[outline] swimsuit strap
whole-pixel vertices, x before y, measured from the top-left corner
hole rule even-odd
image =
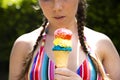
[[[90,56],[90,54],[94,54],[94,52],[93,52],[91,47],[90,46],[87,41],[87,39],[88,38],[84,37],[85,41],[85,44],[88,50],[87,57],[79,67],[80,68],[78,68],[76,73],[84,80],[102,80],[102,79],[99,73],[98,74],[95,68],[95,66]]]
[[[34,55],[30,68],[28,72],[28,80],[54,80],[54,73],[55,65],[51,59],[49,59],[49,58],[46,53],[45,54],[44,48],[46,37],[46,35],[43,35],[43,37],[41,41],[42,41],[41,45],[38,50],[36,54],[37,55]]]
[[[41,46],[44,47],[46,39],[46,35],[47,34],[43,35],[42,42]]]
[[[44,47],[46,39],[46,34],[44,34],[42,40],[40,41],[42,41],[41,45],[38,50],[36,54],[37,55],[34,55],[30,68],[28,74],[28,80],[54,80],[54,74],[55,64],[48,56],[45,52],[44,49]],[[96,72],[93,64],[90,58],[89,59],[89,55],[87,58],[77,70],[76,73],[84,80],[101,80],[98,76]]]

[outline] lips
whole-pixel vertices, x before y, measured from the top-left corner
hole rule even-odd
[[[64,16],[57,16],[53,18],[57,19],[62,19],[66,17]]]

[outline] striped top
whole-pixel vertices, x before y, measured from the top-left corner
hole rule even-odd
[[[33,56],[33,59],[29,70],[27,75],[27,79],[25,80],[54,80],[54,74],[55,64],[47,55],[44,50],[44,48],[45,36],[42,41],[43,41],[42,44],[43,45],[39,47],[37,54]],[[77,70],[76,73],[84,80],[102,80],[102,79],[96,71],[93,63],[89,56],[87,56],[87,57]]]

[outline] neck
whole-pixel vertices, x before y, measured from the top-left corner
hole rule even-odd
[[[74,21],[67,25],[65,25],[61,27],[60,25],[56,25],[49,23],[48,26],[48,34],[50,35],[54,35],[54,31],[59,28],[65,28],[70,30],[75,34],[77,34],[78,30],[77,32],[77,21],[75,19]]]

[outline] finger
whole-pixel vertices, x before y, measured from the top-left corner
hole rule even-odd
[[[79,75],[72,71],[66,68],[56,68],[55,71],[55,80],[82,80]]]
[[[60,74],[61,75],[68,76],[68,72],[70,72],[66,69],[68,68],[56,68],[55,70],[55,74]]]
[[[54,80],[69,80],[71,79],[67,76],[66,76],[59,74],[55,74],[54,78],[56,79]]]
[[[56,68],[55,70],[55,74],[60,74],[61,75],[68,76],[68,77],[72,75],[72,76],[77,74],[74,73],[74,72],[66,68]]]

